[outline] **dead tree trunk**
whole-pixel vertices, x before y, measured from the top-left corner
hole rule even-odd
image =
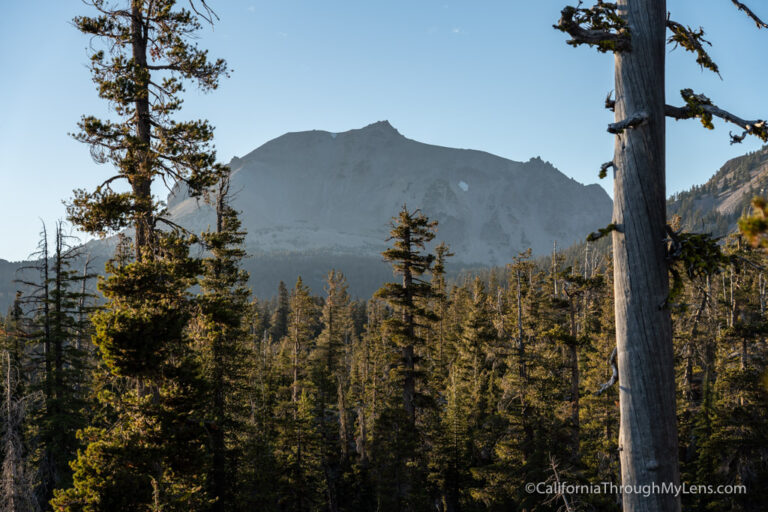
[[[7,350],[0,353],[5,372],[4,393],[2,404],[3,428],[2,467],[0,473],[0,509],[6,512],[39,512],[39,507],[33,491],[34,487],[34,476],[28,467],[23,454],[22,438],[23,434],[23,423],[26,403],[24,399],[14,396],[18,371],[13,365],[11,355]]]
[[[666,0],[618,0],[618,12],[629,23],[632,51],[615,53],[616,122],[640,118],[643,122],[618,134],[615,143],[614,223],[620,228],[613,232],[615,309],[620,391],[620,458],[623,485],[677,484],[679,480],[672,337],[670,313],[666,305],[669,291],[668,273],[664,243],[666,218],[665,197],[665,34]],[[659,492],[646,497],[639,493],[624,493],[622,509],[626,512],[668,512],[680,510],[679,497]]]

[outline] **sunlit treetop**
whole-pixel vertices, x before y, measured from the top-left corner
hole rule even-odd
[[[92,192],[77,190],[69,209],[70,218],[86,231],[101,235],[140,221],[151,225],[155,216],[148,214],[159,207],[151,200],[151,183],[158,177],[168,186],[178,181],[186,183],[194,196],[214,184],[221,172],[212,143],[213,128],[206,120],[178,121],[172,115],[182,107],[181,95],[188,83],[205,92],[218,88],[220,77],[228,75],[226,62],[222,59],[210,60],[207,50],[200,49],[195,40],[205,21],[212,22],[215,15],[204,2],[189,1],[189,8],[178,6],[176,0],[144,0],[122,1],[91,0],[86,2],[97,11],[95,16],[77,16],[73,22],[81,32],[91,36],[91,72],[100,97],[108,101],[117,118],[106,120],[87,115],[82,117],[76,139],[89,145],[93,158],[100,163],[112,163],[119,172],[106,180]],[[115,180],[127,180],[133,192],[119,194],[110,188]]]

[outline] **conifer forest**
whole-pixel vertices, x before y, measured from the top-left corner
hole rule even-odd
[[[391,279],[370,296],[354,297],[344,273],[329,266],[323,289],[310,289],[298,274],[266,297],[252,294],[244,268],[246,230],[233,203],[230,168],[217,160],[211,123],[184,118],[181,104],[191,90],[213,93],[230,74],[229,64],[198,45],[196,37],[219,22],[215,2],[200,0],[86,0],[70,28],[88,41],[93,93],[110,109],[107,117],[83,115],[73,136],[104,170],[103,182],[93,189],[63,190],[68,219],[42,229],[37,253],[18,276],[16,300],[0,317],[1,443],[0,510],[10,512],[346,512],[767,511],[768,500],[768,205],[757,197],[741,220],[718,218],[718,235],[690,232],[694,192],[677,214],[667,216],[664,159],[665,118],[737,125],[732,142],[755,137],[768,142],[766,121],[741,119],[692,89],[683,89],[681,106],[665,105],[663,59],[667,44],[680,45],[706,71],[718,72],[702,33],[669,18],[664,0],[623,0],[565,7],[555,25],[573,46],[586,45],[616,56],[616,85],[604,106],[615,113],[615,156],[596,173],[615,172],[612,223],[582,236],[589,241],[537,255],[528,250],[510,252],[504,265],[458,272],[451,263],[462,255],[441,239],[441,217],[417,204],[406,203],[392,219],[380,265],[391,269]],[[214,213],[215,223],[196,233],[173,222],[152,187],[178,183]],[[92,237],[113,237],[115,248],[104,269],[93,261],[69,227]],[[733,0],[748,30],[768,30],[756,10]]]

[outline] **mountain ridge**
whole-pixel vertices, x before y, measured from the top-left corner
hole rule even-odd
[[[582,185],[537,156],[521,163],[478,150],[454,148],[422,143],[405,137],[387,121],[381,121],[343,132],[315,130],[286,133],[230,161],[234,209],[240,211],[249,255],[242,264],[251,276],[250,285],[257,297],[272,297],[280,280],[291,284],[299,274],[316,293],[321,293],[324,277],[332,268],[346,273],[352,295],[367,297],[384,282],[392,278],[391,267],[382,260],[381,252],[388,246],[389,223],[405,203],[411,209],[419,208],[430,218],[439,222],[436,242],[446,241],[455,255],[448,263],[449,271],[508,264],[518,252],[531,248],[535,254],[549,253],[555,240],[560,248],[568,246],[610,222],[611,199],[598,184]],[[185,186],[175,185],[165,201],[172,220],[195,233],[215,225],[213,211],[202,201],[187,197]],[[87,242],[84,248],[94,256],[94,268],[100,268],[114,249],[115,237]],[[1,265],[0,307],[6,309],[15,293],[11,269],[21,264]]]
[[[547,251],[554,241],[566,246],[610,221],[611,200],[599,185],[581,185],[538,157],[520,163],[478,150],[450,148],[418,142],[404,136],[387,121],[380,121],[361,128],[338,133],[319,130],[287,133],[232,161],[232,189],[248,197],[234,197],[233,206],[242,212],[243,224],[249,230],[248,249],[265,251],[318,249],[345,252],[384,250],[388,223],[404,203],[420,210],[439,222],[437,236],[451,245],[460,262],[487,265],[502,264],[530,244],[535,252]],[[200,230],[211,223],[212,211],[198,202],[184,197],[184,190],[175,188],[167,204],[174,222]],[[287,211],[277,198],[291,204]]]
[[[681,217],[683,230],[695,232],[707,232],[717,236],[724,236],[736,230],[738,219],[750,210],[750,202],[755,195],[764,195],[768,189],[768,145],[761,149],[727,160],[716,173],[703,184],[693,186],[688,190],[672,195],[667,202],[668,216],[677,215]]]

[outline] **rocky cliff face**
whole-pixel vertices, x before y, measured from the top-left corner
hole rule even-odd
[[[536,158],[524,163],[511,161],[484,152],[432,146],[405,138],[385,120],[360,129],[339,133],[312,131],[286,134],[267,143],[243,157],[231,161],[234,206],[242,212],[243,223],[248,232],[248,250],[256,254],[317,251],[334,253],[377,256],[386,245],[389,221],[405,203],[411,209],[420,208],[429,218],[439,221],[438,238],[450,244],[456,260],[468,264],[496,265],[508,262],[516,253],[529,247],[538,253],[550,251],[554,240],[562,247],[585,238],[586,234],[610,222],[611,200],[599,185],[584,186],[562,174],[550,164]],[[212,221],[212,211],[176,188],[169,199],[169,209],[176,222],[199,231]]]

